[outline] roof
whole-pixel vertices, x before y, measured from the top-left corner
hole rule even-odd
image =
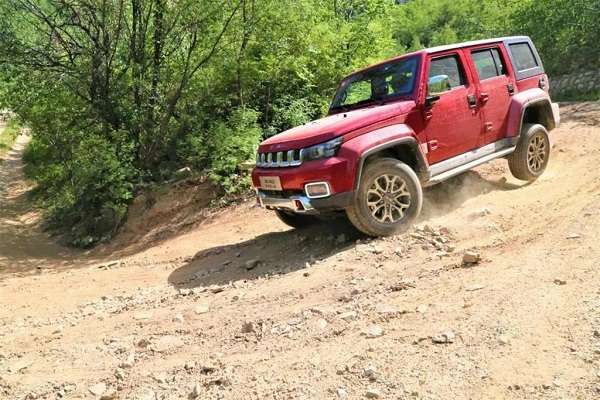
[[[428,54],[440,52],[467,47],[510,41],[524,41],[531,42],[530,38],[526,36],[512,36],[508,37],[503,37],[458,43],[455,44],[438,46],[415,51],[413,52],[403,54],[354,71],[348,74],[343,78],[344,80],[353,75],[382,65],[391,62],[411,56],[422,55],[423,53]]]
[[[430,54],[433,53],[462,48],[502,42],[509,40],[517,40],[530,41],[529,37],[525,36],[512,36],[510,37],[505,37],[489,39],[473,41],[459,43],[455,44],[438,46],[430,48],[424,49],[424,51]]]

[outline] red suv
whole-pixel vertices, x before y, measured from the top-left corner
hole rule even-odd
[[[282,221],[293,227],[304,227],[315,220],[315,215],[343,210],[358,229],[370,235],[381,236],[396,234],[411,224],[420,212],[422,204],[422,187],[435,184],[495,158],[506,157],[512,174],[519,179],[532,181],[542,174],[548,163],[550,148],[548,133],[559,123],[558,105],[550,101],[548,80],[536,49],[528,37],[507,37],[432,48],[404,55],[355,72],[345,77],[336,92],[326,117],[286,131],[266,140],[260,145],[252,177],[260,205],[275,212]]]

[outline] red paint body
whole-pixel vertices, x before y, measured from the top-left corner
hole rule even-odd
[[[297,127],[265,140],[259,147],[259,154],[282,152],[306,148],[340,137],[344,139],[335,157],[303,162],[293,167],[255,167],[252,176],[254,186],[260,190],[259,176],[279,176],[283,190],[303,191],[306,183],[325,181],[329,183],[332,195],[351,191],[355,189],[364,155],[376,148],[401,138],[413,138],[427,169],[433,165],[503,139],[519,135],[525,107],[538,101],[549,101],[547,78],[535,49],[529,39],[521,37],[499,39],[467,43],[424,50],[399,57],[392,60],[402,60],[412,56],[418,58],[418,69],[415,76],[416,83],[410,95],[353,108],[332,110],[327,117]],[[439,100],[431,107],[426,104],[430,66],[446,56],[456,61],[463,70],[464,82],[439,95]],[[516,61],[508,45],[519,40],[529,43],[538,61],[539,73],[527,77],[528,71],[515,71]],[[484,52],[496,48],[503,74],[480,80],[473,53]],[[340,88],[355,74],[367,72],[390,61],[357,71],[345,78]]]

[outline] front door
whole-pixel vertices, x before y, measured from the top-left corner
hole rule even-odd
[[[431,165],[477,148],[482,140],[482,123],[479,105],[476,98],[476,89],[469,74],[465,73],[466,69],[462,57],[462,53],[456,52],[438,56],[430,56],[428,68],[428,75],[429,79],[436,76],[445,75],[450,79],[450,90],[439,94],[440,99],[431,107],[425,111],[425,129],[428,147],[428,160]]]

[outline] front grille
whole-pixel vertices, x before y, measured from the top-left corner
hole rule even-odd
[[[256,165],[259,167],[269,168],[280,167],[288,167],[297,166],[301,164],[302,162],[301,158],[302,154],[301,150],[290,150],[285,152],[280,152],[258,153],[256,160]]]
[[[269,190],[262,190],[261,188],[260,193],[265,195],[268,197],[286,199],[292,198],[290,197],[294,196],[302,196],[304,195],[303,191],[285,190],[281,191]]]

